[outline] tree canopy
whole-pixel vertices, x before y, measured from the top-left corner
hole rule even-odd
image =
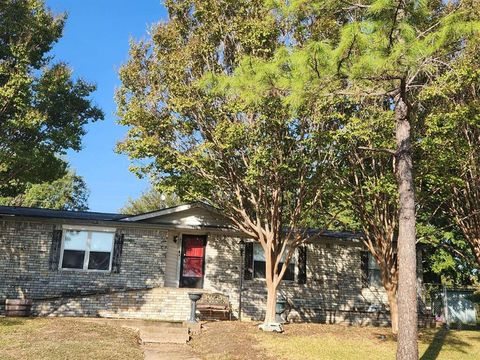
[[[83,178],[77,175],[73,171],[69,170],[63,177],[50,182],[27,184],[24,193],[20,194],[15,197],[0,197],[0,205],[34,207],[62,210],[72,210],[83,211],[88,210],[88,202],[89,192],[86,184]]]
[[[180,204],[180,199],[174,194],[164,194],[157,190],[153,186],[150,189],[143,193],[137,199],[129,198],[126,204],[120,209],[120,213],[130,215],[135,215],[149,212],[158,210],[163,208],[175,206]]]
[[[27,184],[40,183],[54,180],[63,176],[66,172],[67,164],[61,157],[68,149],[81,150],[81,139],[85,132],[84,125],[91,121],[103,119],[103,112],[91,103],[90,96],[95,89],[94,85],[81,79],[74,79],[71,71],[65,63],[53,61],[50,51],[55,43],[60,39],[66,18],[65,14],[55,15],[46,8],[44,1],[40,0],[10,1],[0,1],[0,196],[14,196],[24,191]]]

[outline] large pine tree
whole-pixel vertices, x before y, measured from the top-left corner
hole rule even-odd
[[[451,69],[450,65],[461,52],[467,39],[478,32],[478,23],[471,18],[468,2],[445,3],[436,1],[378,0],[359,5],[356,10],[362,14],[353,21],[344,26],[339,46],[335,49],[339,75],[351,80],[350,91],[366,97],[381,96],[388,100],[395,115],[396,140],[395,155],[395,172],[399,197],[398,242],[398,259],[399,269],[398,292],[399,325],[397,359],[418,359],[417,332],[416,236],[415,222],[416,214],[414,183],[413,175],[414,169],[412,154],[412,135],[411,130],[414,124],[421,119],[421,109],[418,95],[422,88],[431,83],[438,77]]]

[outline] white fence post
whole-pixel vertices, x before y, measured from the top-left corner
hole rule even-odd
[[[449,318],[448,299],[448,294],[445,285],[443,286],[444,300],[444,310],[446,325],[446,329],[448,330],[450,329]]]

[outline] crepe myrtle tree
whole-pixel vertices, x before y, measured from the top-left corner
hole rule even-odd
[[[265,253],[267,298],[265,321],[265,330],[275,321],[276,291],[294,254],[296,247],[313,237],[306,229],[307,222],[314,217],[320,217],[321,200],[328,191],[328,178],[325,169],[331,151],[323,145],[328,143],[327,132],[320,131],[327,125],[319,121],[313,121],[307,108],[293,112],[291,107],[283,102],[281,94],[274,89],[252,101],[251,95],[237,87],[254,73],[233,75],[244,55],[260,59],[269,59],[282,42],[277,19],[263,1],[237,1],[202,0],[198,1],[167,1],[165,5],[169,14],[169,21],[153,26],[151,40],[131,44],[130,58],[120,71],[122,84],[117,93],[118,115],[121,124],[130,126],[127,138],[118,146],[118,150],[129,155],[134,162],[132,170],[141,176],[150,175],[158,191],[177,194],[182,200],[203,200],[220,209],[240,231],[260,243]]]
[[[393,170],[394,166],[393,156],[383,151],[368,151],[364,149],[384,149],[391,148],[394,143],[393,133],[394,129],[393,114],[388,105],[374,100],[365,100],[361,103],[347,99],[343,99],[343,122],[335,134],[336,162],[333,171],[338,187],[337,197],[343,200],[337,203],[346,208],[341,219],[345,227],[361,232],[364,245],[377,264],[380,271],[380,279],[388,298],[392,332],[398,333],[398,308],[397,304],[398,272],[396,239],[398,222],[398,198]],[[363,257],[362,262],[363,266],[368,266],[369,257]],[[363,282],[363,286],[369,286],[369,279],[365,278]]]
[[[319,155],[329,158],[329,151],[320,149],[318,145],[326,142],[319,135],[322,124],[311,122],[301,116],[292,118],[276,97],[260,100],[256,105],[243,106],[238,99],[229,99],[228,103],[232,108],[221,117],[197,119],[194,124],[195,128],[184,131],[178,131],[191,120],[175,117],[175,126],[169,124],[170,134],[164,132],[157,139],[151,156],[155,158],[148,166],[148,171],[156,178],[158,187],[166,191],[174,189],[177,194],[185,199],[201,199],[222,210],[223,214],[232,221],[235,226],[250,238],[260,243],[265,253],[267,299],[266,304],[265,329],[274,324],[277,289],[297,247],[307,241],[320,236],[305,230],[311,217],[323,217],[318,210],[328,185],[326,168],[319,159]],[[128,139],[122,146],[137,148],[144,138]]]

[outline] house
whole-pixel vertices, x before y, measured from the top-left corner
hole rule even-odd
[[[89,316],[175,320],[187,320],[191,308],[187,294],[194,288],[199,291],[225,294],[229,299],[234,316],[238,316],[240,287],[242,282],[242,318],[259,319],[263,318],[266,294],[264,275],[265,263],[261,248],[233,228],[228,220],[214,208],[202,203],[192,203],[134,216],[116,214],[0,206],[0,305],[7,299],[25,298],[33,301],[32,312],[40,316]],[[326,232],[319,240],[307,244],[298,251],[279,288],[279,294],[287,300],[289,320],[325,322],[370,323],[388,323],[387,300],[379,280],[379,270],[364,250],[362,243],[353,233]]]

